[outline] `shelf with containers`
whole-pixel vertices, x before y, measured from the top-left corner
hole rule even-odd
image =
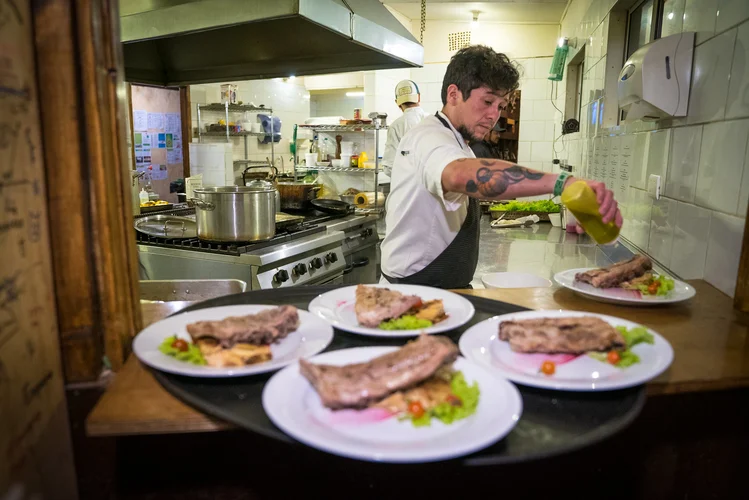
[[[363,133],[374,132],[375,165],[374,168],[341,167],[325,166],[306,166],[306,170],[312,170],[320,172],[330,172],[353,173],[359,174],[366,173],[370,173],[374,174],[374,208],[369,210],[377,212],[382,210],[377,205],[380,194],[378,180],[380,171],[379,145],[380,131],[389,129],[384,123],[386,116],[384,114],[374,118],[371,123],[348,124],[342,125],[308,125],[304,124],[298,125],[299,129],[304,130],[309,130],[315,133]],[[297,175],[298,162],[294,162],[294,175]]]
[[[232,104],[228,103],[197,104],[197,133],[199,142],[203,142],[203,137],[225,137],[228,143],[231,137],[244,137],[244,154],[245,158],[241,160],[233,160],[236,165],[257,166],[273,166],[275,162],[275,142],[273,138],[275,132],[273,129],[273,110],[272,108],[238,104]],[[229,124],[230,113],[265,113],[269,115],[270,119],[270,134],[263,132],[255,132],[244,130],[232,130]],[[263,137],[271,135],[271,161],[250,160],[249,157],[249,148],[248,137]],[[219,112],[224,113],[225,126],[224,130],[204,130],[202,113],[207,112]]]

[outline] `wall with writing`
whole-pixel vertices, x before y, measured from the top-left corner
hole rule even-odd
[[[43,151],[41,145],[30,6],[28,0],[17,0],[13,2],[0,2],[0,478],[0,498],[72,498],[76,496],[72,454],[63,387],[49,242]]]
[[[183,158],[183,147],[181,133],[180,95],[178,90],[132,85],[131,89],[132,125],[133,134],[131,140],[133,146],[134,168],[147,174],[141,178],[141,187],[145,186],[150,176],[153,189],[163,201],[177,202],[176,193],[170,193],[170,182],[184,177]]]

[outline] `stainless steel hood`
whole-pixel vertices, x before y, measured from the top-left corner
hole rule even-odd
[[[331,73],[350,71],[414,67],[423,65],[423,48],[378,0],[120,0],[120,10],[126,81],[166,86]]]

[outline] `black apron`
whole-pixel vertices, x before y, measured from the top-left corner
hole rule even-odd
[[[465,220],[455,238],[442,253],[423,269],[409,276],[400,278],[391,277],[383,274],[387,281],[394,284],[410,284],[431,286],[446,289],[472,288],[470,284],[473,278],[478,263],[480,228],[480,208],[478,199],[469,197],[468,209]],[[446,128],[452,130],[445,120],[437,113],[436,116]]]

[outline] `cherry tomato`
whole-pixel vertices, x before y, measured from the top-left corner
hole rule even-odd
[[[181,352],[186,352],[188,349],[188,344],[185,340],[181,339],[176,339],[171,345],[171,347],[176,349]]]
[[[615,365],[620,361],[621,357],[618,351],[610,351],[607,355],[607,359],[609,363]]]
[[[462,400],[458,397],[452,394],[447,397],[447,401],[451,406],[455,406],[457,407],[462,406]]]
[[[652,295],[658,294],[657,293],[657,292],[660,286],[660,282],[659,281],[655,281],[649,285],[648,288],[648,292]]]
[[[423,307],[423,302],[420,298],[412,307],[414,309],[419,309]]]
[[[555,372],[555,365],[553,362],[549,361],[544,361],[542,365],[541,366],[541,372],[545,374],[546,375],[553,375]]]
[[[408,411],[413,417],[418,418],[424,415],[425,411],[424,408],[420,402],[415,401],[408,404]]]

